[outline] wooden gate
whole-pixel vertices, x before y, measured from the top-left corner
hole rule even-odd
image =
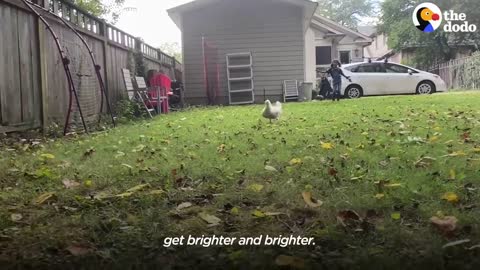
[[[6,132],[21,129],[40,127],[41,123],[41,101],[39,93],[40,83],[38,45],[38,37],[32,35],[32,33],[37,33],[37,21],[32,15],[20,9],[5,5],[0,5],[0,31],[1,35],[0,42],[0,132]]]

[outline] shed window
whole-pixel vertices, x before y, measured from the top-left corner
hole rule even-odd
[[[331,46],[319,46],[317,47],[316,48],[316,64],[317,66],[324,65],[329,65],[332,61],[332,55]]]

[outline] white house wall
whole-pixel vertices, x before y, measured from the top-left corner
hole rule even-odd
[[[316,53],[315,46],[312,46],[312,44],[315,44],[315,33],[314,29],[310,28],[308,28],[305,35],[305,81],[315,83],[316,81],[316,72],[315,68],[316,62]]]

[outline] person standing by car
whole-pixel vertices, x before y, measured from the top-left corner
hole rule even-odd
[[[345,77],[346,79],[350,80],[350,77],[347,77],[340,68],[341,66],[340,62],[338,60],[334,60],[331,65],[331,67],[326,73],[330,75],[332,77],[333,83],[333,101],[338,100],[336,101],[340,101],[342,82],[341,76]]]

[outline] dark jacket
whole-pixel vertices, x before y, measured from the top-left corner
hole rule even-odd
[[[348,77],[344,75],[343,71],[339,68],[338,67],[336,68],[332,67],[325,73],[327,73],[332,77],[334,85],[335,84],[341,83],[341,76],[342,76],[348,79]]]

